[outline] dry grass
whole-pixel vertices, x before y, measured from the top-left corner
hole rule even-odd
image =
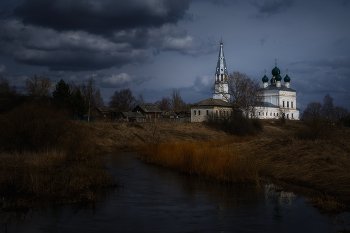
[[[215,179],[219,181],[234,183],[258,183],[258,174],[257,163],[251,160],[250,155],[241,155],[231,147],[233,142],[242,142],[251,141],[252,137],[239,138],[235,137],[230,139],[205,142],[188,142],[166,143],[157,144],[141,148],[141,159],[143,162],[161,165],[170,168],[189,174],[193,174],[206,179]]]
[[[180,142],[185,142],[194,141],[199,142],[211,140],[218,140],[227,138],[229,135],[221,131],[213,129],[201,123],[189,123],[167,122],[157,122],[156,125],[153,123],[132,123],[124,122],[88,124],[84,122],[74,122],[78,125],[88,129],[92,134],[92,138],[97,150],[102,153],[121,151],[129,151],[136,150],[141,145],[146,145],[151,143]]]
[[[0,116],[0,126],[2,130],[0,136],[0,210],[8,211],[28,208],[37,204],[50,202],[59,203],[75,203],[95,200],[96,191],[99,187],[112,185],[113,183],[103,164],[98,157],[94,156],[97,152],[92,139],[90,130],[69,120],[63,113],[51,106],[32,104],[25,104],[7,113]]]
[[[65,153],[54,151],[48,151],[39,153],[20,153],[6,154],[2,153],[0,159],[0,198],[0,209],[6,211],[22,208],[28,209],[30,207],[45,203],[77,203],[95,200],[97,189],[103,186],[113,185],[113,183],[102,162],[97,156],[84,161],[70,161]]]
[[[310,196],[315,201],[309,202],[314,204],[320,209],[341,211],[350,206],[350,175],[349,171],[350,163],[350,129],[343,129],[333,128],[332,138],[320,140],[301,140],[297,138],[296,134],[308,127],[302,122],[287,122],[287,125],[281,125],[271,122],[265,125],[264,130],[261,134],[258,140],[239,145],[236,149],[242,153],[248,153],[259,162],[259,173],[260,177],[266,177],[274,182],[282,181],[287,188],[295,189],[291,185],[301,187],[305,189],[296,189],[299,193]]]

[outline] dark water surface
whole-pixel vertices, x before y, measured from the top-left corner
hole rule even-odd
[[[343,227],[341,220],[350,218],[350,214],[346,213],[332,218],[319,214],[317,210],[305,204],[305,198],[286,192],[276,192],[267,185],[264,190],[248,186],[239,186],[220,184],[213,181],[206,181],[154,166],[143,164],[138,160],[134,159],[135,153],[120,153],[105,155],[108,168],[115,178],[124,184],[123,188],[118,188],[101,192],[98,203],[93,207],[77,208],[70,206],[33,211],[19,224],[8,224],[7,228],[8,232],[150,232],[336,232]]]

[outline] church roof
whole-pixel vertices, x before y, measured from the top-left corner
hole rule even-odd
[[[204,100],[197,103],[193,104],[193,106],[213,106],[230,107],[236,107],[232,105],[232,104],[222,100],[223,99],[216,99],[210,98],[205,100]]]
[[[267,107],[280,108],[278,106],[268,102],[262,102],[258,104],[255,106],[262,107]]]
[[[296,92],[296,90],[293,90],[295,89],[285,87],[285,86],[278,87],[277,88],[275,84],[273,84],[266,87],[267,88],[262,88],[260,89],[261,91],[266,90],[280,90],[287,91]]]
[[[216,70],[216,74],[215,72],[216,75],[220,74],[224,74],[228,75],[228,74],[225,58],[223,50],[223,44],[221,40],[219,54]]]

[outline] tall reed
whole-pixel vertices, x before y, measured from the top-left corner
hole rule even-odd
[[[143,162],[159,165],[177,170],[185,173],[198,175],[199,177],[207,179],[214,179],[225,182],[236,183],[258,183],[258,173],[257,162],[253,160],[251,156],[239,154],[233,147],[232,143],[232,139],[227,140],[204,142],[186,142],[164,143],[153,145],[143,147],[140,153],[140,157]],[[247,138],[244,140],[252,140]]]

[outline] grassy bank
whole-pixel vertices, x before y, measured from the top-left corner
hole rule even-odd
[[[70,161],[65,153],[54,151],[48,151],[40,153],[23,153],[1,154],[0,163],[0,195],[2,198],[2,203],[0,209],[7,211],[15,209],[27,209],[34,206],[51,203],[74,203],[89,202],[95,200],[97,190],[101,187],[113,184],[101,160],[97,157],[92,158],[80,161]]]
[[[103,163],[97,155],[97,151],[95,147],[89,129],[75,123],[68,119],[67,115],[51,106],[42,106],[34,104],[26,104],[0,116],[1,133],[0,138],[0,210],[4,211],[25,210],[38,205],[50,203],[77,203],[94,201],[98,188],[109,186],[114,184]]]
[[[280,124],[279,122],[269,121],[265,122],[264,131],[260,133],[258,140],[237,145],[236,149],[240,152],[250,154],[258,163],[260,177],[264,177],[281,186],[312,198],[310,203],[318,207],[318,209],[328,212],[336,211],[342,211],[350,208],[350,175],[349,171],[350,163],[350,128],[338,128],[334,127],[331,131],[327,131],[328,137],[321,137],[324,139],[318,139],[310,140],[309,138],[299,137],[300,133],[309,132],[310,128],[303,122],[294,122],[290,121],[285,124]]]
[[[244,155],[240,154],[230,145],[234,142],[251,141],[254,137],[245,137],[243,138],[233,137],[228,139],[206,142],[188,142],[166,143],[155,144],[141,148],[140,155],[141,160],[147,163],[155,164],[174,169],[184,173],[193,174],[206,179],[214,179],[220,181],[232,183],[258,183],[258,170],[256,161],[252,161],[249,155]]]

